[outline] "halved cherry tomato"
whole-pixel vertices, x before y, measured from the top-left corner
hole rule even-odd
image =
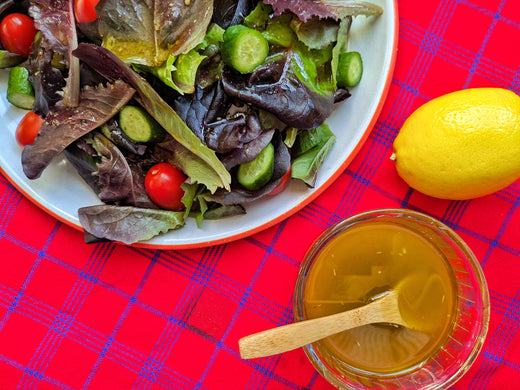
[[[0,24],[0,40],[7,51],[26,57],[28,57],[31,51],[31,46],[37,33],[37,29],[35,28],[33,19],[24,14],[16,13],[12,13],[5,17]]]
[[[22,146],[33,143],[42,125],[43,121],[42,117],[30,110],[21,120],[18,125],[15,132],[15,137],[18,143]]]
[[[150,168],[145,177],[145,187],[148,194],[153,201],[159,206],[168,210],[181,210],[185,207],[181,200],[184,194],[184,190],[180,186],[186,179],[185,175],[170,163],[159,163]]]
[[[275,195],[283,191],[289,182],[291,178],[291,167],[289,167],[289,169],[280,180],[279,184],[270,192],[269,191],[268,195]]]
[[[98,16],[95,7],[98,4],[99,0],[75,0],[75,4],[74,9],[75,15],[77,22],[83,22],[88,23],[92,22],[96,20]]]

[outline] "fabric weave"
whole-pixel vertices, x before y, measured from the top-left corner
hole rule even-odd
[[[430,198],[411,189],[398,177],[391,159],[393,140],[407,116],[418,106],[439,95],[463,88],[497,86],[520,92],[520,3],[516,0],[398,0],[400,30],[397,61],[388,97],[378,120],[363,148],[341,176],[317,199],[290,218],[258,234],[224,245],[188,250],[151,250],[108,243],[85,245],[81,233],[46,214],[19,193],[6,178],[0,175],[0,389],[130,389],[273,390],[296,389],[329,390],[333,389],[313,368],[301,349],[271,357],[246,361],[239,359],[238,338],[292,321],[293,289],[301,259],[308,247],[328,226],[355,213],[378,208],[408,208],[434,216],[455,230],[469,245],[481,262],[489,285],[491,304],[490,330],[483,348],[471,370],[451,389],[481,389],[496,390],[520,388],[520,228],[520,180],[498,193],[470,201],[449,201]]]

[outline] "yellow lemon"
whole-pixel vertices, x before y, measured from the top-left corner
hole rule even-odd
[[[489,194],[508,186],[520,177],[520,97],[511,91],[500,88],[475,88],[453,92],[434,99],[421,106],[407,118],[394,142],[394,157],[399,175],[412,187],[430,196],[447,199],[471,199]]]

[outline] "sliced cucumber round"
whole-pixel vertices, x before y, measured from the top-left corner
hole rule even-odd
[[[33,88],[31,83],[29,80],[29,71],[24,67],[12,67],[9,74],[6,98],[10,103],[20,108],[29,110],[33,108],[35,97]]]
[[[126,105],[119,111],[119,125],[122,130],[132,141],[144,143],[151,142],[160,142],[165,138],[166,132],[146,110],[139,106]]]
[[[251,73],[255,68],[264,62],[269,52],[269,44],[266,38],[258,31],[243,25],[234,25],[225,30],[223,37],[223,41],[221,45],[221,53],[224,63],[231,66],[239,72],[243,74]]]

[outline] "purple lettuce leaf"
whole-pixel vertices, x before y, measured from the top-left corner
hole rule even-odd
[[[188,52],[203,40],[213,12],[213,0],[124,0],[101,0],[97,6],[99,35],[104,38],[102,45],[127,62],[155,67],[161,65],[171,55],[176,55]]]
[[[333,91],[324,94],[311,90],[307,84],[311,80],[304,80],[295,73],[292,66],[294,53],[288,52],[283,58],[269,62],[259,67],[250,75],[241,75],[226,66],[222,75],[222,83],[227,94],[233,97],[265,110],[273,114],[286,124],[290,126],[302,129],[310,129],[318,126],[325,121],[332,112],[334,101]]]
[[[145,169],[146,161],[141,158],[134,158],[132,154],[125,155],[107,138],[97,132],[91,132],[65,149],[65,155],[81,176],[94,191],[103,202],[120,205],[127,205],[145,208],[158,208],[148,196],[144,185]]]
[[[38,178],[51,161],[73,142],[103,124],[111,118],[131,99],[135,90],[122,81],[117,81],[112,84],[95,88],[87,87],[83,90],[78,107],[69,107],[58,105],[46,116],[39,133],[34,142],[24,147],[22,154],[22,164],[25,175],[30,179]]]
[[[233,150],[233,151],[222,158],[222,161],[228,170],[230,170],[234,167],[238,165],[252,160],[268,145],[272,138],[275,132],[274,128],[273,130],[268,130],[261,133],[257,137],[241,147]]]
[[[121,242],[129,245],[141,241],[147,240],[157,235],[173,229],[178,229],[184,225],[184,211],[171,211],[154,209],[138,208],[130,206],[98,205],[79,208],[78,213],[80,223],[89,237],[91,235],[97,238]]]
[[[63,99],[63,90],[66,85],[66,80],[61,71],[52,65],[53,52],[46,47],[47,41],[41,38],[37,42],[33,44],[33,50],[25,66],[29,72],[29,79],[33,87],[35,95],[35,100],[33,104],[33,111],[44,117],[48,114],[50,108]]]
[[[144,160],[135,158],[128,158],[131,156],[125,156],[115,144],[105,137],[98,133],[92,133],[90,141],[93,148],[101,159],[97,164],[97,170],[94,174],[98,179],[98,183],[100,191],[98,195],[101,201],[108,203],[114,203],[146,208],[158,208],[151,200],[146,191],[144,183],[145,175]]]
[[[284,175],[288,172],[291,167],[291,158],[289,150],[282,140],[280,133],[276,131],[273,137],[272,142],[275,149],[274,171],[271,179],[265,186],[258,190],[254,191],[250,191],[239,188],[233,188],[230,192],[219,190],[212,194],[205,195],[206,200],[218,203],[224,205],[243,204],[257,200],[267,195],[275,189],[281,181]]]
[[[212,21],[225,29],[232,25],[241,24],[245,16],[246,16],[256,7],[257,0],[221,0],[219,1],[215,1]]]
[[[258,137],[263,131],[259,120],[255,112],[251,110],[244,113],[238,113],[233,116],[224,118],[212,123],[205,124],[204,133],[204,139],[206,144],[211,148],[219,153],[224,154],[243,147],[247,143]]]
[[[372,16],[376,16],[382,14],[383,10],[380,6],[373,4],[369,2],[352,0],[264,0],[264,3],[269,4],[273,7],[275,15],[279,15],[286,11],[290,11],[296,15],[301,21],[306,22],[315,16],[322,19],[331,18],[337,20],[342,19],[347,16],[355,16],[359,15]]]
[[[228,109],[229,105],[227,97],[222,88],[221,84],[217,82],[210,87],[204,88],[197,86],[194,93],[181,95],[172,101],[172,107],[179,116],[199,139],[204,142],[204,128],[207,123],[216,121],[218,117],[223,117]]]
[[[56,53],[63,55],[69,67],[66,85],[63,91],[63,105],[74,107],[79,104],[80,84],[80,72],[78,59],[72,56],[72,51],[76,48],[78,43],[74,13],[74,0],[68,0],[53,1],[49,0],[33,0],[29,9],[29,14],[33,17],[35,26],[49,43],[49,48]]]

